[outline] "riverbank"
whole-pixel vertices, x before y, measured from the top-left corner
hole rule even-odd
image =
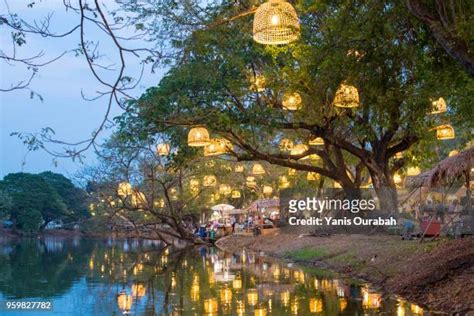
[[[474,237],[457,240],[443,240],[434,242],[402,241],[398,236],[380,235],[334,235],[326,237],[315,237],[297,234],[297,232],[283,230],[278,235],[256,237],[236,235],[226,237],[218,241],[218,246],[229,251],[238,251],[245,249],[264,252],[268,255],[293,261],[300,265],[332,269],[349,276],[365,280],[377,286],[385,292],[399,295],[423,305],[433,310],[464,315],[474,315]]]

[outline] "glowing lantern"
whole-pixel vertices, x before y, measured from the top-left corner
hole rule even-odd
[[[253,77],[253,83],[251,87],[253,89],[257,91],[258,92],[263,92],[265,89],[266,80],[264,76],[260,74],[255,74],[257,75],[251,77]]]
[[[294,142],[289,139],[285,138],[280,141],[279,146],[280,150],[285,151],[290,151],[294,146]]]
[[[445,99],[441,97],[437,100],[433,100],[432,103],[432,109],[430,113],[431,114],[436,114],[443,113],[447,111],[447,107]]]
[[[297,170],[292,168],[288,169],[288,175],[291,176],[296,176],[297,174]]]
[[[261,44],[273,45],[286,44],[290,43],[298,39],[300,35],[300,27],[297,14],[292,5],[283,0],[269,0],[268,2],[264,3],[256,10],[253,25],[253,37],[255,41]]]
[[[164,199],[160,198],[162,199],[155,200],[153,204],[154,204],[155,207],[163,208],[165,206],[165,202]]]
[[[257,304],[258,300],[258,293],[256,289],[249,289],[247,292],[247,296],[248,304],[252,306],[255,306]]]
[[[206,128],[202,127],[194,127],[189,131],[188,136],[188,146],[195,147],[200,147],[208,145],[210,142],[210,138],[209,133]]]
[[[120,310],[121,310],[125,313],[129,312],[131,309],[133,298],[132,296],[127,294],[123,289],[117,296],[117,304]]]
[[[260,163],[255,163],[252,168],[252,173],[255,175],[260,175],[265,174],[265,171],[263,167]]]
[[[284,305],[285,307],[289,305],[290,297],[290,293],[287,289],[287,291],[281,292],[280,297],[283,307]]]
[[[170,151],[170,145],[166,143],[162,143],[157,145],[157,154],[160,156],[165,156],[169,155]]]
[[[394,183],[397,184],[401,184],[402,182],[402,178],[400,174],[394,174],[393,179]]]
[[[410,307],[411,312],[415,315],[424,315],[423,307],[422,309],[420,306],[413,304],[411,304]]]
[[[279,187],[282,188],[288,188],[290,186],[290,182],[288,180],[286,176],[280,176],[279,179]]]
[[[407,176],[416,176],[420,174],[421,172],[420,168],[418,167],[409,167],[407,170]]]
[[[340,311],[344,311],[347,307],[348,304],[346,299],[344,298],[340,298],[339,301],[339,307]]]
[[[292,302],[291,307],[291,311],[293,315],[298,315],[299,311],[299,304],[297,299],[296,299]]]
[[[309,149],[307,145],[303,144],[296,144],[291,150],[291,155],[299,155],[297,156],[304,154]],[[304,157],[301,159],[305,159],[308,157]]]
[[[251,176],[248,176],[246,179],[246,185],[251,188],[256,186],[257,185],[255,177]]]
[[[241,192],[238,190],[233,190],[232,193],[231,197],[234,199],[237,199],[241,197]]]
[[[317,146],[322,145],[324,145],[324,141],[323,138],[319,137],[317,137],[309,141],[309,145]]]
[[[342,187],[342,186],[339,182],[335,181],[333,183],[333,188],[337,189],[341,189]]]
[[[226,184],[221,184],[219,187],[219,193],[223,195],[227,195],[231,193],[232,190],[230,186]]]
[[[263,186],[263,194],[268,196],[272,194],[273,192],[273,188],[270,186]]]
[[[451,157],[459,154],[459,151],[457,150],[453,150],[449,152],[448,157]]]
[[[242,279],[240,278],[235,278],[232,283],[233,288],[237,290],[240,290],[242,287]]]
[[[301,97],[299,93],[295,92],[296,93],[288,93],[283,96],[282,105],[285,110],[293,111],[297,110],[301,108],[302,101]]]
[[[133,191],[135,192],[132,192],[130,203],[133,207],[137,208],[144,207],[147,203],[146,197],[145,197],[144,193],[137,191]]]
[[[238,173],[240,173],[244,172],[244,166],[240,164],[236,166],[235,167],[234,171]]]
[[[217,178],[213,175],[206,175],[203,180],[203,186],[208,187],[215,186],[217,183]]]
[[[190,182],[190,187],[193,189],[199,189],[200,181],[196,179],[191,179]]]
[[[399,159],[403,158],[403,152],[398,152],[395,154],[395,158],[397,159]]]
[[[231,149],[231,144],[228,140],[224,139],[212,139],[209,144],[204,147],[204,156],[212,156],[225,154],[227,152]]]
[[[444,125],[441,125],[437,127],[436,126],[437,138],[439,140],[443,140],[454,139],[455,137],[455,132],[452,126],[448,124]]]
[[[232,290],[228,288],[225,288],[220,291],[220,298],[221,302],[225,302],[223,303],[228,304],[232,301]]]
[[[216,298],[211,298],[209,299],[205,299],[204,302],[204,310],[206,314],[216,314],[218,311],[218,303]]]
[[[195,283],[194,281],[191,287],[191,299],[194,303],[195,302],[199,300],[200,292],[200,288],[199,283]]]
[[[359,105],[359,96],[357,88],[353,86],[342,83],[337,90],[335,96],[333,103],[334,106],[344,108],[349,108],[358,107]]]
[[[310,160],[315,161],[317,161],[321,159],[322,158],[318,155],[316,154],[312,154],[308,156],[307,156]],[[303,158],[304,159],[307,157]]]
[[[143,297],[146,293],[146,288],[143,284],[139,284],[133,284],[132,287],[132,296],[137,297]]]
[[[266,308],[264,307],[256,307],[254,310],[254,315],[257,316],[266,316]]]
[[[313,298],[312,297],[309,301],[309,309],[311,313],[319,313],[323,312],[323,303],[321,299]]]
[[[118,184],[117,195],[121,197],[126,197],[132,194],[132,187],[130,183],[126,182],[122,182]]]
[[[362,297],[363,295],[362,304],[365,310],[366,309],[375,309],[380,307],[381,303],[381,294],[377,293],[370,293],[368,289],[363,287],[362,292]]]
[[[307,176],[307,180],[310,181],[318,181],[320,178],[319,174],[314,172],[308,172]]]
[[[170,189],[170,192],[169,190],[171,200],[177,200],[178,198],[178,192],[177,188],[174,188],[174,187]]]
[[[236,305],[236,312],[238,316],[244,316],[245,314],[245,304],[240,300],[239,299],[236,303],[237,307]]]

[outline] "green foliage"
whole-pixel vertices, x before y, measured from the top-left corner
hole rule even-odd
[[[11,197],[6,193],[0,190],[0,218],[8,214],[9,211],[13,204],[12,201]]]
[[[305,261],[318,260],[323,258],[327,256],[328,255],[328,251],[327,250],[323,248],[318,248],[307,247],[292,251],[290,251],[285,255],[295,260],[300,261]]]
[[[15,224],[17,228],[25,232],[31,232],[33,233],[38,231],[42,223],[43,219],[41,212],[38,210],[33,208],[25,209],[27,208],[22,208],[17,211],[15,218]]]
[[[9,195],[12,199],[13,204],[10,209],[10,216],[13,221],[18,223],[20,229],[24,223],[28,230],[34,230],[37,224],[40,224],[42,220],[47,223],[55,219],[61,218],[67,214],[67,208],[61,197],[53,187],[39,175],[24,173],[8,174],[0,183],[0,189]],[[40,216],[37,216],[39,212]]]

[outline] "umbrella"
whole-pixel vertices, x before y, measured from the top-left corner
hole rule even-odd
[[[211,206],[211,210],[216,211],[224,212],[225,211],[229,211],[235,209],[235,207],[231,205],[227,204],[219,204],[212,207]]]

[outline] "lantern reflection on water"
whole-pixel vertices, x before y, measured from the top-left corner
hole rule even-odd
[[[340,298],[339,301],[339,307],[340,311],[344,311],[347,307],[348,304],[346,299],[344,298]]]
[[[266,316],[266,308],[262,306],[258,307],[257,306],[254,310],[254,315],[257,316]]]
[[[290,299],[290,293],[287,289],[287,291],[281,292],[280,297],[282,305],[286,307],[289,305]]]
[[[366,287],[365,287],[361,289],[363,299],[362,302],[364,309],[376,309],[380,307],[381,301],[381,294],[379,293],[370,292],[368,288]]]
[[[299,303],[296,297],[293,302],[291,304],[291,313],[294,315],[298,315],[299,309]]]
[[[248,304],[252,306],[255,306],[257,304],[258,300],[258,293],[256,289],[249,289],[247,292],[247,296]]]
[[[225,289],[221,289],[220,294],[220,299],[224,304],[228,304],[231,303],[232,299],[232,290],[228,288],[223,288]]]
[[[120,310],[122,310],[124,314],[128,314],[131,309],[132,304],[133,300],[132,296],[127,294],[124,289],[117,295],[117,304]]]
[[[146,288],[143,284],[137,283],[132,285],[132,296],[135,297],[139,298],[143,297],[146,293]]]
[[[239,290],[242,288],[242,279],[239,277],[237,277],[237,278],[233,280],[232,285],[234,289]]]
[[[236,305],[236,312],[237,316],[241,316],[245,315],[245,305],[242,300],[237,300]]]

